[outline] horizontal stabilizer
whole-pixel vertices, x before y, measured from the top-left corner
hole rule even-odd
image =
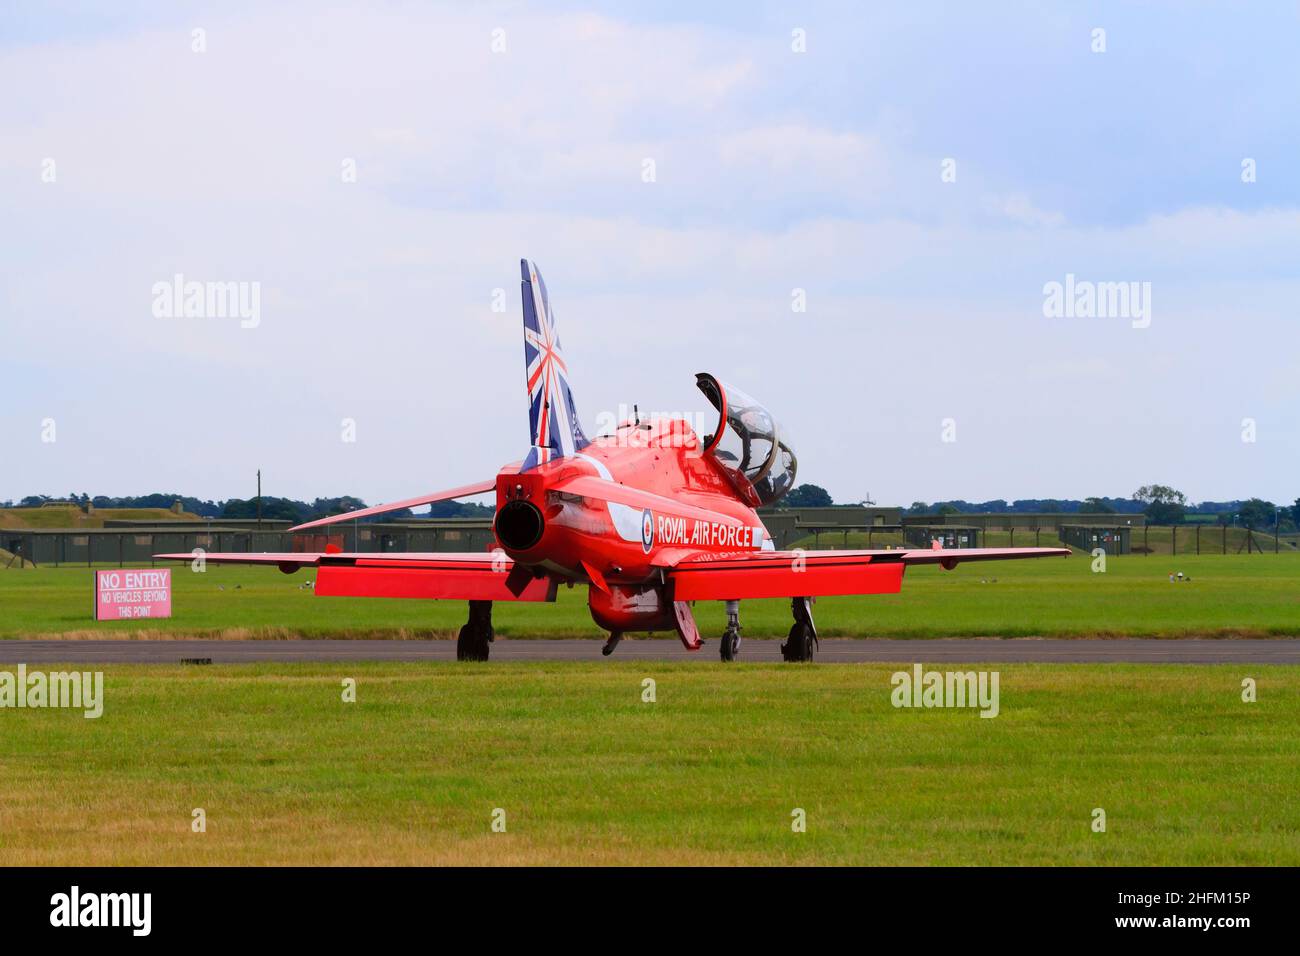
[[[455,499],[494,491],[496,486],[495,479],[456,488],[427,494],[397,502],[362,509],[312,521],[293,527],[289,531],[297,532],[392,512],[436,502]]]

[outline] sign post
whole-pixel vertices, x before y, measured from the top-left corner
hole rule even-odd
[[[139,569],[95,570],[95,620],[171,618],[171,568],[165,569]]]

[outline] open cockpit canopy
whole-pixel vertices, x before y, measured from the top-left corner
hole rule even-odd
[[[697,385],[719,413],[718,423],[711,434],[703,439],[704,453],[713,455],[741,496],[753,507],[770,504],[778,500],[792,488],[796,474],[797,460],[788,435],[784,433],[767,408],[738,388],[722,382],[708,373],[698,373]]]

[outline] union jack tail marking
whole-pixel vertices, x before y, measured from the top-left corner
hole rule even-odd
[[[522,468],[526,471],[550,460],[574,454],[590,443],[582,431],[568,380],[568,374],[544,282],[535,264],[521,259],[521,287],[523,312],[526,379],[530,408],[531,448]]]

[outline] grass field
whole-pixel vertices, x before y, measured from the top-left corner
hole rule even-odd
[[[893,709],[888,665],[786,666],[609,662],[591,664],[382,664],[108,668],[103,717],[90,721],[73,711],[9,710],[0,715],[0,864],[810,864],[1300,864],[1300,667],[1003,665],[1000,716],[982,720],[975,711]],[[1258,703],[1241,702],[1242,677],[1258,679]],[[357,703],[341,702],[341,680],[357,680]],[[207,833],[191,832],[192,809],[206,811]],[[1094,807],[1107,813],[1107,832],[1091,832]],[[790,829],[795,807],[807,812],[807,833]],[[642,680],[656,680],[656,703],[642,703]],[[495,808],[505,810],[506,833],[490,832]]]
[[[145,508],[97,509],[88,515],[78,507],[70,505],[35,508],[20,508],[0,509],[0,527],[12,529],[28,528],[33,529],[75,529],[103,527],[105,520],[133,520],[154,521],[161,523],[178,520],[203,520],[198,516],[187,512],[175,513],[165,508]]]
[[[950,573],[931,567],[911,569],[899,595],[819,599],[814,613],[823,636],[899,637],[978,636],[1300,636],[1300,554],[1275,555],[1129,556],[1109,559],[1106,574],[1092,573],[1090,557],[961,565]],[[92,573],[84,567],[0,572],[0,637],[70,636],[379,637],[453,637],[466,616],[463,602],[321,598],[299,586],[313,577],[305,570],[289,577],[271,569],[211,566],[201,575],[180,564],[174,570],[174,618],[160,621],[92,622]],[[562,589],[556,605],[498,603],[493,614],[498,632],[507,637],[599,637],[587,611],[585,588]],[[742,605],[742,620],[748,637],[784,636],[789,627],[788,601],[750,601]],[[720,634],[726,621],[720,602],[698,604],[696,616],[706,637]],[[1169,584],[1169,571],[1184,571],[1191,583]]]

